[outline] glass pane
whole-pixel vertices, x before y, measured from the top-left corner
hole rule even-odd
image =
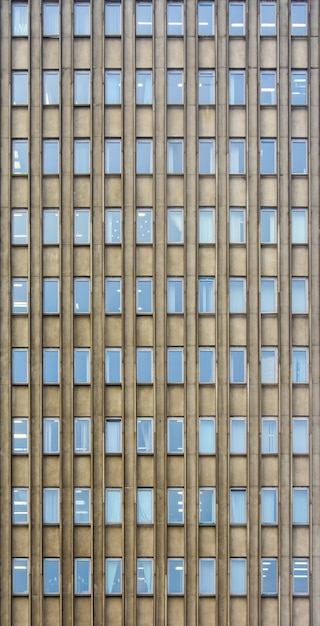
[[[307,105],[307,71],[291,71],[291,105]]]
[[[23,37],[28,35],[28,4],[26,3],[20,4],[16,3],[12,3],[11,11],[12,23],[12,35],[14,36]]]
[[[297,3],[299,2],[291,2],[291,34],[294,36],[307,36],[307,3],[305,2]]]
[[[262,595],[277,595],[277,581],[278,577],[277,568],[277,559],[263,559],[261,563],[261,591]]]
[[[43,244],[51,245],[59,243],[59,213],[57,209],[47,210],[46,208],[43,212]]]
[[[144,595],[151,595],[153,592],[153,559],[137,559],[137,594]]]
[[[268,72],[265,71],[260,73],[260,105],[276,105],[276,74],[274,71]]]
[[[90,418],[75,418],[74,423],[74,452],[78,454],[84,454],[90,452]]]
[[[293,209],[291,214],[292,220],[292,244],[306,244],[308,241],[308,216],[307,209]]]
[[[203,71],[199,70],[199,105],[213,105],[215,102],[214,79],[214,71]]]
[[[117,595],[121,594],[122,590],[122,564],[121,559],[106,558],[106,594]]]
[[[90,105],[90,72],[74,71],[74,105]]]
[[[43,3],[43,36],[59,36],[59,3]]]
[[[117,105],[121,103],[121,75],[120,71],[116,72],[107,71],[105,74],[105,103],[111,105]]]
[[[121,453],[122,447],[122,432],[121,419],[106,419],[105,430],[105,450],[107,454],[114,454]]]
[[[247,572],[246,571],[246,559],[241,559],[234,558],[230,560],[230,591],[231,595],[246,595],[247,591],[246,590],[247,586],[246,585]]]
[[[74,210],[74,244],[88,244],[90,241],[90,215],[89,210]]]
[[[246,280],[239,278],[230,278],[229,282],[230,290],[229,299],[230,297],[229,306],[230,313],[245,313],[246,309]]]
[[[214,418],[199,418],[199,454],[215,454],[215,422]]]
[[[74,280],[74,312],[78,314],[83,313],[89,313],[90,309],[90,279],[84,279],[78,278]]]
[[[237,418],[230,418],[230,454],[246,454],[246,436],[247,438],[246,429],[246,418],[241,419]]]
[[[199,140],[199,174],[213,174],[215,171],[215,140]]]
[[[121,313],[121,279],[106,279],[105,284],[105,313]]]
[[[12,72],[12,105],[28,105],[28,72]]]
[[[21,314],[28,313],[28,279],[23,279],[16,278],[12,280],[12,313]]]
[[[202,2],[198,4],[198,36],[208,36],[214,34],[214,6],[213,2]]]
[[[75,384],[86,384],[90,383],[90,349],[74,349],[74,380]]]
[[[263,36],[271,36],[276,34],[276,7],[275,3],[266,2],[262,2],[260,6],[260,34]]]
[[[138,454],[149,454],[153,452],[153,422],[152,418],[137,418],[137,450]]]
[[[230,383],[237,383],[241,384],[246,382],[246,349],[236,349],[230,348]]]
[[[43,562],[43,591],[45,595],[55,595],[59,594],[60,590],[60,563],[59,559],[51,559],[45,558]]]
[[[184,449],[184,444],[183,440],[184,436],[184,422],[183,418],[169,418],[167,422],[167,430],[168,428],[167,437],[167,449],[168,453],[182,454]]]
[[[117,35],[121,35],[121,6],[119,3],[111,2],[107,2],[105,6],[105,34],[110,36],[111,35],[115,36]]]
[[[277,215],[275,209],[271,209],[261,208],[261,243],[276,243],[277,239]]]
[[[28,418],[13,418],[12,423],[12,452],[15,454],[28,454]]]
[[[59,453],[59,418],[43,418],[43,454],[55,454]]]
[[[233,2],[229,4],[229,35],[236,36],[241,36],[245,34],[245,23],[244,2]]]
[[[229,145],[229,174],[244,174],[246,169],[245,158],[245,140],[230,140]]]
[[[152,103],[152,71],[136,71],[136,104],[148,105]]]
[[[274,489],[262,488],[261,496],[262,516],[262,524],[277,524],[278,518],[277,509],[278,511],[278,491],[275,487]]]
[[[174,36],[179,36],[183,35],[183,8],[182,4],[178,3],[168,3],[167,6],[167,35]]]
[[[265,140],[261,140],[260,147],[260,174],[274,174],[276,171],[276,140],[272,139],[273,140],[267,140],[263,139]]]
[[[293,418],[292,448],[294,454],[308,454],[309,450],[309,443],[308,422],[308,418]]]
[[[182,595],[184,592],[184,563],[183,559],[174,559],[170,558],[172,559],[168,559],[168,595]]]
[[[74,143],[74,174],[90,174],[90,142],[86,140],[82,141],[76,140]]]
[[[167,71],[167,105],[176,105],[183,104],[183,71]]]
[[[209,384],[215,382],[214,356],[214,349],[203,349],[199,348],[199,384]]]
[[[153,365],[152,361],[153,353],[152,349],[137,349],[137,384],[149,384],[153,382]]]
[[[152,36],[152,3],[136,3],[136,34],[143,36]]]
[[[78,3],[78,2],[74,4],[74,35],[90,35],[90,5],[82,2]]]
[[[241,105],[245,104],[245,71],[229,71],[229,105]]]
[[[28,214],[27,210],[20,209],[22,210],[12,210],[11,215],[11,241],[13,245],[24,245],[28,243]]]
[[[59,313],[59,279],[43,279],[43,312],[47,314],[55,314]]]
[[[13,140],[12,145],[12,173],[18,175],[24,175],[28,173],[28,140]]]
[[[137,209],[136,216],[136,242],[139,244],[147,244],[152,243],[152,209]]]
[[[246,524],[247,518],[246,506],[247,504],[246,494],[246,490],[230,489],[230,520],[231,524]]]
[[[182,243],[184,238],[183,209],[168,209],[167,214],[167,243]]]
[[[178,384],[183,382],[183,349],[167,349],[167,379],[168,383],[176,383]]]
[[[262,421],[262,435],[261,450],[263,454],[272,454],[277,453],[278,449],[278,429],[277,418],[273,419],[263,418]]]
[[[246,237],[245,210],[241,209],[230,209],[230,243],[245,243]]]
[[[203,558],[199,558],[199,595],[215,595],[215,559]]]

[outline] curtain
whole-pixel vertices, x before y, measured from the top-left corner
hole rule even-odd
[[[153,489],[138,489],[137,494],[137,519],[138,523],[152,524],[153,520]]]
[[[58,488],[54,489],[44,489],[43,498],[43,522],[47,524],[55,524],[59,522],[59,489]]]
[[[277,420],[267,419],[263,420],[262,427],[262,453],[277,453]]]
[[[121,559],[107,559],[106,566],[107,571],[106,574],[106,584],[107,588],[106,590],[108,594],[121,594],[121,582],[122,574]]]
[[[199,593],[203,595],[213,595],[215,592],[215,563],[214,559],[200,559],[199,566]]]
[[[262,378],[261,383],[275,383],[277,378],[276,373],[276,350],[267,350],[269,351],[264,350],[262,353],[261,374]]]
[[[277,523],[277,489],[262,489],[262,522],[265,524],[273,524]]]
[[[153,435],[152,426],[152,421],[149,419],[142,419],[137,421],[137,447],[139,452],[151,452],[153,447],[152,442]]]
[[[121,523],[122,515],[121,507],[122,505],[122,491],[119,487],[119,489],[106,489],[106,521],[109,523]]]
[[[213,312],[214,309],[213,304],[213,287],[214,283],[213,279],[199,279],[199,313],[206,313]]]
[[[121,420],[106,420],[106,453],[116,453],[121,451]]]
[[[12,10],[13,34],[16,36],[27,36],[28,32],[28,7],[16,4],[12,6]]]
[[[308,378],[307,373],[307,355],[306,350],[292,350],[292,379],[293,383],[303,383],[307,382]]]
[[[183,221],[182,217],[183,217],[182,211],[178,210],[168,210],[168,241],[171,243],[179,243],[183,241]]]
[[[244,242],[245,238],[244,237],[245,228],[244,219],[244,211],[240,210],[241,211],[236,211],[232,210],[230,214],[230,243],[237,243]]]
[[[152,594],[153,590],[153,561],[150,559],[142,560],[144,559],[137,559],[137,594]]]
[[[246,561],[243,559],[231,559],[230,568],[230,589],[231,595],[244,595],[246,592]]]
[[[78,452],[85,452],[89,451],[90,447],[90,423],[88,419],[75,419],[75,450]]]
[[[199,210],[199,243],[213,243],[214,239],[213,232],[214,234],[213,212],[210,210]]]
[[[246,523],[246,490],[231,490],[230,499],[230,511],[231,523],[238,524],[242,524]]]
[[[59,448],[59,419],[45,419],[43,426],[43,448],[45,453],[57,452]]]

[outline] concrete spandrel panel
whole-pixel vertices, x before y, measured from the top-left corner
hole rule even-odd
[[[182,276],[184,272],[184,246],[168,246],[167,251],[167,274],[171,276]]]
[[[184,345],[184,316],[181,314],[173,314],[167,316],[167,345],[171,346],[178,345]]]
[[[152,207],[153,203],[153,178],[150,174],[150,176],[138,177],[136,179],[136,206],[145,206]]]
[[[229,176],[229,207],[245,207],[247,203],[247,187],[246,180],[244,176]]]
[[[53,556],[59,555],[60,549],[60,530],[61,530],[59,526],[49,526],[44,525],[42,529],[43,545],[43,554]]]
[[[121,137],[122,133],[122,111],[120,106],[109,106],[105,108],[105,121],[104,119],[105,127],[105,137],[113,138],[111,137],[117,138]]]
[[[291,196],[293,200],[293,206],[297,207],[301,207],[308,206],[308,186],[309,182],[307,176],[292,176],[292,189]]]
[[[261,318],[261,345],[278,345],[278,320],[275,314],[270,315],[264,314]]]
[[[148,138],[153,136],[153,110],[151,106],[143,106],[136,109],[136,136],[139,137],[148,137]],[[106,118],[106,125],[107,123],[108,115]]]
[[[18,108],[12,108],[11,122],[12,134],[12,138],[19,138],[28,136],[29,117],[28,107],[20,107]]]
[[[216,555],[216,525],[212,526],[203,526],[199,527],[199,547],[198,552],[201,557],[211,557]]]
[[[122,339],[122,323],[121,316],[120,315],[116,316],[106,316],[105,321],[105,344],[107,347],[107,343],[111,337],[113,342],[114,340],[115,345],[121,345]]]
[[[86,177],[78,177],[74,178],[73,183],[73,200],[74,206],[78,208],[82,207],[86,207],[90,206],[91,202],[91,186],[90,177],[88,176]]]
[[[11,178],[11,208],[17,207],[18,208],[23,207],[27,207],[29,202],[28,191],[28,182],[27,178],[19,178]]]
[[[309,344],[309,321],[307,317],[299,318],[299,316],[294,316],[292,322],[292,344],[295,345],[305,346]]]
[[[19,557],[23,554],[24,556],[28,556],[30,551],[29,546],[29,526],[12,526],[11,545],[12,557]]]
[[[74,557],[81,558],[90,556],[92,542],[91,533],[91,529],[90,525],[86,526],[77,525],[74,528],[73,534],[74,538]]]
[[[19,248],[17,247],[12,251],[11,258],[11,275],[14,277],[22,277],[28,275],[28,247],[23,247]]]
[[[278,471],[278,455],[263,455],[261,461],[261,484],[265,487],[274,487],[278,485],[279,478]]]
[[[47,247],[43,247],[42,266],[43,273],[43,277],[59,276],[60,270],[60,250],[58,246],[49,246]]]
[[[86,246],[74,246],[74,253],[73,257],[74,265],[74,276],[82,277],[83,276],[89,276],[91,268],[91,262],[90,245]]]
[[[308,136],[308,112],[307,107],[301,108],[297,107],[297,108],[292,107],[291,116],[291,137],[303,138]]]
[[[48,386],[43,389],[43,416],[58,416],[60,413],[60,391],[59,386]]]
[[[28,337],[29,339],[29,323],[28,316],[19,316],[12,318],[11,333],[11,341],[13,346],[18,347],[23,347],[28,346],[29,342]]]
[[[75,69],[79,69],[88,68],[91,66],[91,42],[89,38],[74,38],[74,55],[73,60]]]
[[[174,207],[180,207],[184,205],[184,177],[180,176],[170,175],[167,179],[167,205]]]
[[[153,598],[149,598],[139,597],[137,600],[136,617],[138,626],[149,626],[153,623],[154,615],[154,602]],[[149,554],[148,552],[145,554]]]
[[[112,39],[107,38],[105,41],[105,68],[108,69],[120,68],[122,64],[122,42],[120,38],[118,39],[116,38]]]
[[[247,332],[246,334],[247,324],[247,318],[245,314],[231,314],[229,318],[229,341],[231,346],[246,346]]]
[[[233,487],[242,487],[246,485],[247,481],[247,457],[238,455],[230,457],[230,485]]]
[[[108,202],[108,207],[120,207],[122,204],[122,182],[120,176],[111,176],[109,175],[105,177],[105,197],[107,204]]]
[[[168,526],[167,531],[167,556],[170,557],[178,557],[176,556],[183,557],[184,555],[184,547],[185,543],[184,536],[184,525],[180,526]]]
[[[74,107],[74,137],[79,138],[88,138],[91,133],[91,112],[89,107]]]
[[[216,459],[215,455],[200,455],[198,463],[199,479],[199,485],[210,485],[214,486],[216,483]]]
[[[211,106],[202,106],[198,111],[198,129],[199,137],[210,137],[215,136],[216,124],[215,125],[216,116],[216,112],[215,107]]]
[[[153,272],[153,256],[154,252],[152,246],[146,245],[148,246],[139,246],[136,250],[136,277],[143,277],[152,276]]]
[[[121,276],[122,272],[122,248],[117,245],[109,245],[105,247],[105,266],[109,276],[118,277],[116,276]]]
[[[277,111],[276,107],[264,107],[266,108],[261,107],[260,112],[260,136],[266,138],[268,137],[273,138],[277,136]]]
[[[167,115],[167,135],[171,137],[183,137],[184,133],[184,111],[182,106],[172,107],[168,108]]]
[[[269,176],[260,178],[260,206],[271,207],[277,207],[277,178]]]
[[[298,626],[306,624],[310,624],[310,612],[311,614],[310,605],[310,599],[306,597],[307,598],[299,598],[295,597],[293,600],[293,626]]]
[[[263,624],[271,624],[274,626],[278,626],[279,623],[278,619],[279,615],[278,598],[277,597],[273,598],[264,597],[261,601],[261,616]]]
[[[153,485],[154,477],[154,460],[153,455],[138,455],[137,460],[136,472],[137,484],[138,487],[149,487]]]
[[[204,276],[215,276],[216,266],[216,250],[214,245],[204,246],[199,248],[198,255],[198,269],[199,275]]]
[[[309,485],[310,469],[309,456],[295,456],[293,462],[293,485],[297,487],[303,487]]]
[[[275,245],[271,246],[265,245],[261,247],[261,276],[264,277],[270,276],[271,277],[277,276],[278,264],[278,251]]]
[[[120,556],[122,549],[122,529],[120,526],[116,526],[107,525],[105,528],[105,557],[114,557],[115,554]]]
[[[198,605],[198,614],[199,624],[210,624],[210,626],[218,626],[216,619],[216,598],[200,597]]]
[[[246,262],[246,248],[242,247],[230,247],[229,252],[229,272],[230,276],[242,276],[240,277],[246,276],[246,269],[247,271]]]
[[[261,554],[271,556],[277,556],[279,552],[279,530],[278,526],[261,526]]]
[[[149,527],[145,525],[141,525],[137,527],[136,544],[137,555],[145,555],[152,556],[154,552],[155,543],[154,538],[154,531],[153,527]],[[153,623],[151,621],[149,624]]]
[[[43,620],[46,626],[56,626],[59,613],[60,609],[60,598],[56,597],[44,597],[42,601],[43,613]]]
[[[53,137],[58,137],[60,132],[60,115],[59,108],[58,107],[54,108],[43,108],[43,116],[42,120],[43,120],[42,132],[43,138],[47,138],[51,139]]]
[[[274,69],[277,65],[277,42],[275,39],[267,38],[262,38],[260,41],[260,65],[261,69]]]
[[[242,526],[230,526],[230,557],[242,557],[246,555],[247,551],[247,526],[246,525]]]
[[[105,624],[112,624],[115,626],[121,626],[123,623],[123,602],[122,597],[118,597],[108,597],[107,601],[105,605],[105,620],[106,618]],[[153,622],[150,621],[149,624]]]
[[[229,39],[229,67],[235,69],[241,69],[246,67],[246,40],[238,38],[233,39]]]
[[[84,348],[88,347],[91,343],[91,321],[89,315],[79,317],[74,317],[74,332],[73,336],[74,346],[78,348]]]
[[[148,68],[153,66],[153,43],[152,38],[136,38],[136,46],[135,50],[136,56],[136,69],[142,68],[143,69]]]
[[[308,67],[308,48],[309,42],[307,38],[301,39],[297,38],[291,40],[291,65],[292,69],[299,69],[303,68]]]
[[[60,321],[59,316],[48,316],[43,318],[42,326],[43,338],[43,344],[47,347],[55,347],[59,345],[60,341]]]
[[[215,385],[199,385],[199,415],[215,415],[216,398],[216,394]]]
[[[167,385],[167,414],[174,416],[180,416],[184,415],[184,399],[185,391],[183,385]]]
[[[136,339],[137,345],[145,347],[153,346],[153,316],[139,316],[136,320]]]
[[[308,276],[308,264],[309,258],[308,259],[309,251],[307,246],[294,246],[292,250],[292,276],[303,277]]]
[[[198,199],[199,206],[215,206],[216,200],[216,180],[215,176],[200,176],[198,183],[198,195],[199,201]]]
[[[29,617],[30,615],[29,606],[28,601],[29,603],[28,597],[14,597],[12,600],[12,610],[11,614],[12,624],[16,625],[20,624],[24,624],[24,626],[30,626],[30,621]]]
[[[292,553],[295,557],[299,558],[304,557],[309,554],[310,548],[310,530],[308,526],[303,527],[293,526],[293,540]]]
[[[78,626],[92,626],[93,623],[91,618],[92,618],[91,597],[75,597],[74,602],[74,610],[73,615],[74,623]]]
[[[233,138],[234,137],[238,137],[242,138],[246,136],[246,112],[245,108],[237,107],[230,107],[229,114],[229,136]]]
[[[198,324],[198,339],[199,345],[215,345],[215,316],[209,314],[200,317]]]
[[[292,392],[292,414],[297,416],[300,415],[309,415],[309,385],[293,385]]]
[[[60,203],[60,183],[58,177],[49,177],[42,179],[42,196],[43,206],[52,208],[53,207],[58,207]],[[65,163],[64,166],[65,169]]]
[[[12,70],[28,69],[29,50],[28,49],[28,39],[11,39],[11,58]]]
[[[74,476],[73,474],[74,481],[74,485],[78,487],[89,487],[91,480],[91,459],[90,455],[79,455],[74,457]]]
[[[42,466],[43,470],[43,487],[56,487],[60,482],[60,459],[59,455],[48,455],[43,458]]]
[[[111,416],[117,416],[122,414],[122,390],[121,385],[115,386],[105,385],[105,409],[106,415]]]
[[[143,385],[137,387],[136,395],[137,411],[137,415],[143,416],[143,411],[147,411],[147,415],[153,415],[154,411],[154,394],[153,385]]]
[[[43,38],[42,43],[42,62],[44,70],[49,69],[49,70],[59,68],[60,54],[59,55],[60,49],[60,42],[58,38],[54,39],[55,38]]]
[[[168,69],[173,68],[173,69],[183,67],[184,65],[184,38],[167,38],[167,63]]]
[[[90,386],[74,386],[74,415],[90,415],[91,411],[91,391]]]
[[[12,484],[16,487],[25,487],[29,482],[29,461],[28,456],[16,455],[12,457],[11,476]]]
[[[215,45],[211,39],[202,38],[198,40],[198,64],[200,68],[205,69],[211,69],[215,67]]]
[[[185,622],[185,611],[184,598],[172,597],[167,598],[167,623],[166,621],[167,626],[184,626]]]
[[[167,455],[167,484],[171,487],[179,487],[183,484],[184,480],[184,461],[185,463],[184,455]]]
[[[261,388],[261,414],[267,416],[278,416],[278,385],[263,385]],[[255,375],[257,379],[258,377],[258,370]],[[260,382],[259,380],[256,382]]]

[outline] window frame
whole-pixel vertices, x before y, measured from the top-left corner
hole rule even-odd
[[[42,378],[44,385],[60,385],[60,348],[52,348],[44,347],[42,352],[43,352]],[[52,369],[52,372],[47,370],[47,368]]]
[[[29,523],[29,487],[12,487],[11,494],[12,494],[11,517],[12,521],[12,525],[17,526],[27,526]]]
[[[47,558],[43,558],[43,596],[56,596],[60,595],[60,558],[55,558],[51,557],[49,558],[45,557]],[[55,564],[56,568],[55,576],[53,580],[53,584],[56,585],[56,588],[52,590],[48,590],[48,586],[50,583],[50,578],[48,581],[48,564],[50,563]]]
[[[184,73],[183,69],[167,69],[167,106],[179,106],[184,104]]]
[[[216,524],[216,487],[199,487],[198,492],[199,501],[198,508],[198,520],[199,526],[212,526]],[[209,493],[211,497],[211,504],[208,497],[206,498],[205,494],[208,496]],[[209,514],[209,510],[211,507],[210,516]]]
[[[105,384],[110,385],[122,385],[122,351],[121,347],[106,347],[105,350]],[[119,362],[117,364],[117,377],[113,378],[110,374],[109,367],[110,369],[109,357],[112,354],[117,354]]]
[[[73,491],[74,501],[74,507],[73,524],[76,526],[89,526],[91,523],[91,487],[74,487]],[[85,499],[79,500],[80,497]]]
[[[277,526],[279,522],[278,518],[279,516],[279,498],[278,487],[261,487],[261,524],[264,526]]]
[[[42,438],[42,449],[43,455],[58,455],[60,452],[60,418],[52,416],[52,417],[43,417]],[[53,445],[55,442],[55,438],[57,441],[57,446]],[[49,430],[53,431],[49,433]],[[50,430],[48,427],[50,426]]]
[[[239,384],[239,385],[246,384],[247,380],[247,352],[246,347],[242,346],[230,346],[230,367],[229,371],[230,377],[230,385]],[[243,359],[243,376],[241,380],[239,374],[235,372],[235,367],[239,367],[233,361],[233,355],[242,353]]]
[[[28,219],[29,221],[28,210],[26,209],[11,209],[11,246],[27,246],[29,237],[28,236],[29,226]],[[24,240],[19,240],[19,238]]]
[[[184,384],[184,347],[167,347],[167,384]],[[170,363],[170,359],[171,355],[177,355],[180,354],[180,363],[178,364],[179,370],[178,375],[172,371],[172,368],[175,369],[176,365]]]
[[[185,522],[184,518],[185,514],[185,506],[184,487],[167,487],[167,522],[168,526],[183,526]]]
[[[29,452],[29,421],[27,417],[13,417],[12,420],[11,435],[12,443],[11,450],[13,455],[27,455]],[[19,448],[15,444],[15,440],[21,440],[25,440],[25,445]],[[19,425],[21,425],[21,432],[19,432]]]
[[[91,421],[90,417],[74,417],[74,431],[73,435],[74,445],[74,454],[78,456],[83,455],[89,455],[91,452]],[[78,433],[78,426],[81,429],[80,425],[86,425],[84,429],[85,433],[84,437],[81,433]],[[85,445],[80,445],[77,443],[78,439],[83,439]]]
[[[13,557],[12,560],[12,573],[11,579],[12,596],[25,596],[29,595],[29,557]],[[21,572],[19,571],[24,570],[24,577],[21,585],[19,580],[18,582],[17,571]]]
[[[11,375],[12,385],[28,385],[29,381],[29,352],[28,348],[12,348],[11,353]],[[23,374],[18,376],[16,372],[16,367],[23,369]],[[17,359],[18,355],[20,356],[19,363],[17,363]],[[23,355],[23,362],[21,359]]]
[[[152,385],[154,381],[153,380],[153,347],[136,347],[136,381],[137,385]],[[147,356],[148,358],[150,368],[149,373],[145,374],[145,368],[149,366],[146,363]]]
[[[229,138],[229,174],[232,176],[238,176],[245,175],[246,171],[246,140],[243,138]],[[235,159],[238,163],[237,167],[234,166],[233,162]],[[237,147],[237,150],[234,154],[234,148]],[[240,146],[241,148],[241,154],[240,151]]]
[[[109,277],[105,277],[105,314],[114,315],[121,315],[122,311],[122,277],[111,277],[107,276]],[[113,285],[113,292],[110,296],[110,286]]]
[[[261,346],[261,384],[278,384],[278,347]],[[269,376],[266,376],[266,362],[263,366],[264,358],[267,358],[267,354],[271,354],[272,352],[274,361],[272,366],[273,368],[273,373],[272,380],[268,380]]]
[[[167,455],[180,455],[184,454],[184,417],[167,417]],[[181,440],[178,442],[182,444],[180,446],[172,445],[173,436],[170,432],[173,427],[172,425],[180,425],[176,427],[176,432],[174,437]]]
[[[200,346],[198,349],[199,377],[198,381],[199,385],[206,384],[215,384],[216,374],[215,369],[216,365],[215,360],[215,347],[210,347]],[[208,365],[200,361],[203,361],[204,355],[208,355],[210,353],[212,361],[211,365],[212,369],[212,373],[208,376],[207,374],[203,375],[203,367]]]
[[[122,421],[121,417],[105,417],[105,454],[110,455],[122,455]],[[112,423],[117,424],[117,431],[115,440],[112,438],[112,443],[114,440],[116,444],[111,446],[111,438],[110,433],[108,437],[108,426]]]
[[[184,596],[184,575],[185,577],[184,568],[184,558],[167,558],[167,586],[168,584],[167,590],[168,596]],[[172,580],[174,572],[173,570],[183,572],[179,576],[179,580],[174,585]]]
[[[29,99],[28,78],[28,70],[16,70],[11,72],[11,105],[15,107],[28,106]],[[21,78],[21,85],[18,84]]]
[[[59,315],[60,311],[60,281],[58,277],[52,277],[48,278],[43,278],[43,315]],[[46,293],[49,286],[55,285],[55,293],[51,294]],[[48,297],[54,303],[50,306],[50,302],[46,302]]]
[[[74,558],[74,595],[77,596],[82,595],[86,596],[91,595],[91,558]],[[78,568],[82,562],[87,565],[87,584],[81,591],[78,585],[78,579],[80,578],[82,582],[86,582],[86,579],[82,576],[78,575]]]
[[[27,315],[29,311],[29,298],[28,279],[26,278],[15,277],[11,279],[11,311],[12,315]],[[21,294],[19,293],[21,289]]]
[[[261,593],[262,597],[273,597],[278,596],[278,559],[273,557],[273,558],[262,557],[261,562]],[[273,568],[267,566],[273,566],[274,571],[272,576],[272,581],[263,579],[268,579],[268,573],[264,574],[264,572],[268,572]],[[265,588],[269,585],[269,589]]]
[[[137,455],[152,455],[154,452],[154,422],[153,417],[137,417],[137,425],[136,427],[137,431],[136,435]],[[147,425],[148,423],[147,430],[148,430],[147,437],[143,437],[139,434],[140,428],[142,428],[144,424]],[[150,447],[143,449],[139,442],[141,438],[146,443],[150,440]]]

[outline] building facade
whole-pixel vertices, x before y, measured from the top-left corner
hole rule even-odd
[[[1,368],[1,623],[14,626],[101,625],[315,625],[319,623],[320,569],[319,227],[319,0],[176,0],[106,0],[1,0],[1,146],[0,150],[1,266],[0,364]]]

